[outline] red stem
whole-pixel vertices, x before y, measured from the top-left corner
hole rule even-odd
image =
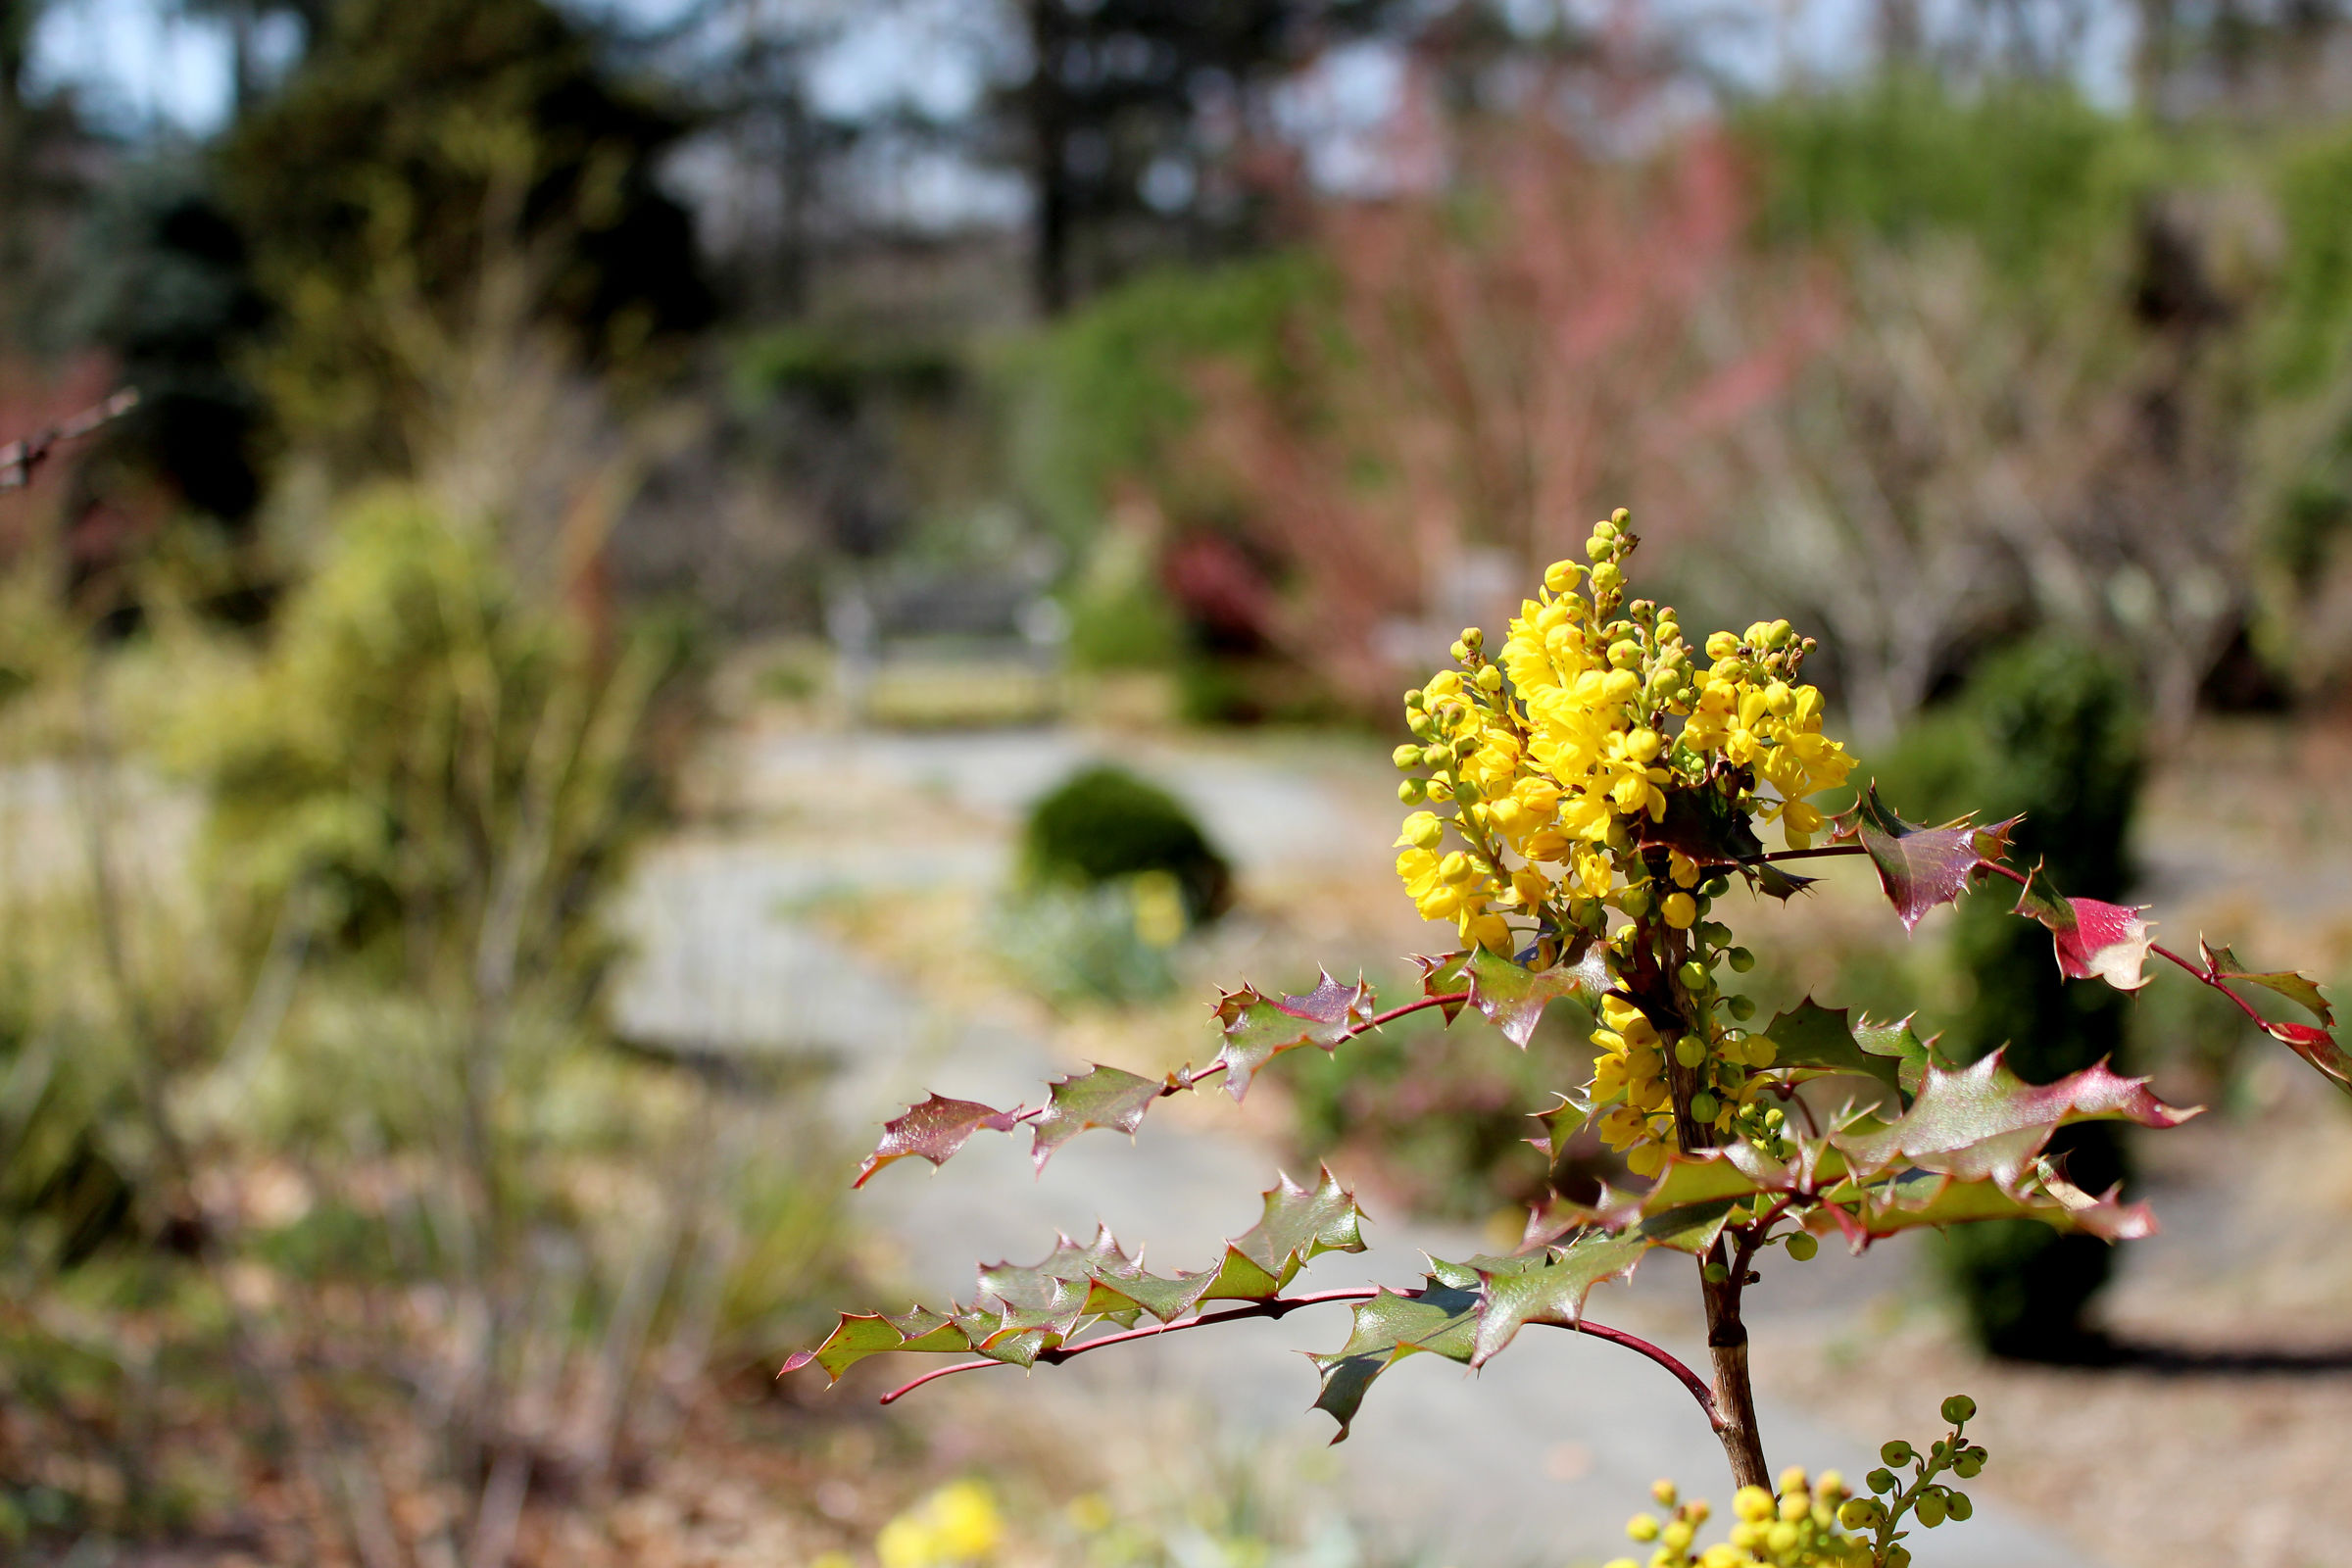
[[[1363,1287],[1255,1302],[1235,1309],[1101,1337],[1041,1351],[1036,1360],[1055,1365],[1091,1350],[1216,1323],[1252,1318],[1279,1318],[1298,1307],[1335,1301],[1371,1299],[1382,1294],[1381,1287]],[[1563,1327],[1633,1349],[1672,1373],[1693,1396],[1712,1426],[1717,1420],[1713,1397],[1707,1384],[1670,1352],[1631,1333],[1587,1320]],[[927,1384],[955,1374],[1015,1364],[992,1359],[977,1359],[934,1369],[883,1395],[878,1402],[887,1405]],[[1407,1298],[1418,1298],[1424,1292],[1415,1290],[1394,1293]]]
[[[2200,982],[2209,986],[2226,996],[2256,1024],[2268,1031],[2271,1023],[2257,1009],[2210,969],[2190,962],[2176,953],[2158,944],[2151,943],[2148,950],[2178,965]]]

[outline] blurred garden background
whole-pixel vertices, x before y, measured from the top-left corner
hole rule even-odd
[[[1027,1260],[1097,1218],[1184,1267],[1248,1223],[1274,1172],[1329,1160],[1376,1217],[1376,1250],[1513,1243],[1524,1203],[1610,1173],[1600,1152],[1526,1145],[1591,1053],[1562,1006],[1524,1054],[1483,1029],[1396,1026],[1341,1067],[1298,1052],[1242,1107],[1203,1096],[1033,1176],[1008,1139],[929,1183],[906,1162],[848,1191],[877,1122],[928,1088],[1006,1103],[1089,1060],[1153,1073],[1210,1055],[1216,984],[1305,989],[1319,964],[1410,991],[1408,954],[1448,950],[1395,886],[1396,699],[1623,504],[1642,530],[1642,584],[1699,629],[1790,617],[1864,769],[1910,818],[2015,813],[2071,892],[2152,904],[2171,943],[2207,928],[2264,965],[2352,978],[2352,4],[2306,0],[0,0],[0,1559],[30,1564],[676,1565],[1565,1568],[1601,1561],[1653,1475],[1704,1494],[1720,1462],[1703,1425],[1591,1345],[1544,1345],[1482,1378],[1415,1364],[1334,1449],[1298,1349],[1336,1347],[1338,1313],[1017,1377],[967,1377],[880,1410],[882,1377],[773,1376],[842,1306],[968,1293],[974,1261]],[[1966,906],[1905,935],[1847,861],[1794,909],[1755,909],[1756,999],[1899,1012],[2045,1079],[2111,1054],[2212,1114],[2154,1149],[2075,1129],[2074,1174],[2153,1200],[2166,1233],[2129,1250],[2002,1234],[1788,1270],[1750,1298],[1773,1462],[1844,1462],[1966,1386],[1993,1453],[1974,1536],[1922,1544],[1922,1564],[2352,1565],[2340,1442],[2352,1425],[2352,1116],[2341,1099],[2179,976],[2132,996],[2061,985],[2038,929]],[[1609,1318],[1694,1343],[1655,1261]],[[39,442],[129,388],[95,430]]]

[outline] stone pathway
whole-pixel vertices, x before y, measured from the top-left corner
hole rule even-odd
[[[1085,738],[1058,731],[930,736],[810,736],[745,743],[734,797],[743,828],[688,834],[648,858],[623,911],[639,955],[616,1001],[627,1032],[688,1048],[822,1054],[837,1062],[827,1102],[848,1137],[865,1142],[881,1118],[927,1090],[1002,1103],[1036,1097],[1041,1079],[1073,1066],[1050,1041],[1008,1019],[945,1015],[828,936],[808,912],[841,891],[997,885],[1019,808],[1096,750]],[[1559,1565],[1626,1552],[1621,1527],[1656,1476],[1673,1476],[1724,1503],[1720,1451],[1692,1405],[1653,1365],[1604,1343],[1537,1328],[1478,1378],[1435,1357],[1417,1357],[1383,1377],[1337,1455],[1353,1522],[1376,1545],[1435,1562]],[[1090,1235],[1098,1217],[1162,1268],[1198,1266],[1256,1218],[1255,1193],[1272,1180],[1274,1156],[1206,1116],[1159,1114],[1131,1146],[1101,1133],[1073,1142],[1036,1178],[1020,1142],[982,1134],[937,1180],[916,1160],[897,1164],[850,1201],[859,1222],[887,1227],[906,1261],[908,1280],[934,1299],[968,1293],[975,1261],[1042,1257],[1057,1230]],[[1394,810],[1381,770],[1352,756],[1219,747],[1146,752],[1139,764],[1190,803],[1247,878],[1285,880],[1386,861]],[[1094,1356],[1035,1374],[1116,1406],[1139,1396],[1179,1390],[1213,1408],[1236,1432],[1274,1443],[1320,1443],[1331,1425],[1310,1409],[1315,1376],[1297,1351],[1335,1348],[1348,1334],[1346,1309],[1334,1306]],[[2098,1568],[2093,1559],[1984,1507],[1968,1527],[1913,1537],[1920,1568]],[[1647,1334],[1693,1363],[1703,1356],[1682,1258],[1659,1256],[1636,1285],[1596,1292],[1593,1316]],[[1414,1280],[1418,1248],[1455,1256],[1479,1250],[1474,1238],[1377,1222],[1369,1253],[1319,1259],[1309,1289]],[[907,844],[848,841],[807,803],[902,794],[925,796],[957,830]],[[1900,1260],[1886,1252],[1814,1264],[1790,1314],[1848,1313],[1857,1295],[1893,1288]],[[1872,1462],[1856,1436],[1824,1430],[1784,1408],[1763,1412],[1775,1462],[1834,1463],[1857,1478]],[[1011,1399],[1028,1392],[1009,1371],[988,1373]],[[1939,1391],[1922,1391],[1924,1423]],[[920,1420],[919,1395],[899,1410]]]

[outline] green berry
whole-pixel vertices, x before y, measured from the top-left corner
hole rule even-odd
[[[1866,1477],[1866,1483],[1872,1492],[1881,1494],[1892,1491],[1897,1487],[1897,1479],[1891,1471],[1885,1468],[1878,1468],[1871,1471]]]
[[[1789,1236],[1786,1244],[1786,1249],[1789,1256],[1798,1261],[1809,1261],[1817,1254],[1819,1248],[1818,1239],[1809,1233],[1799,1232]]]
[[[1977,1406],[1974,1400],[1965,1395],[1955,1395],[1943,1399],[1939,1411],[1944,1420],[1956,1426],[1974,1418],[1977,1413]]]
[[[1945,1504],[1950,1518],[1956,1521],[1965,1522],[1971,1518],[1973,1513],[1973,1505],[1969,1497],[1964,1494],[1956,1492],[1950,1492]]]
[[[1915,1451],[1906,1441],[1897,1439],[1883,1445],[1881,1452],[1882,1459],[1887,1466],[1898,1466],[1909,1463],[1915,1456]]]
[[[1953,1472],[1963,1479],[1975,1479],[1982,1471],[1984,1462],[1976,1454],[1975,1450],[1969,1450],[1960,1455],[1953,1463]]]
[[[1756,960],[1753,952],[1743,947],[1734,947],[1727,955],[1728,961],[1735,972],[1745,973],[1753,969]]]
[[[1920,1494],[1914,1504],[1914,1512],[1923,1525],[1930,1529],[1938,1528],[1947,1516],[1947,1505],[1940,1492],[1932,1489]]]
[[[1684,961],[1678,968],[1678,978],[1688,992],[1697,993],[1704,990],[1710,980],[1710,972],[1706,964],[1695,958]]]
[[[1452,753],[1449,746],[1442,742],[1433,742],[1422,751],[1420,759],[1422,765],[1433,768],[1446,766],[1452,760]]]
[[[1398,746],[1393,753],[1393,761],[1399,769],[1412,769],[1422,765],[1423,755],[1422,748],[1408,744]]]
[[[1720,1108],[1719,1102],[1714,1095],[1705,1091],[1701,1091],[1692,1096],[1690,1106],[1692,1116],[1699,1122],[1712,1123]]]
[[[1428,796],[1427,786],[1420,779],[1406,779],[1399,784],[1397,794],[1400,803],[1408,806],[1421,804]]]
[[[1755,1004],[1752,999],[1744,996],[1734,996],[1726,1000],[1727,1009],[1735,1020],[1744,1022],[1751,1018],[1755,1010]]]
[[[1674,1049],[1676,1060],[1686,1068],[1696,1068],[1705,1060],[1707,1053],[1706,1043],[1694,1034],[1686,1034],[1677,1041]]]
[[[1634,886],[1625,889],[1620,896],[1620,906],[1628,915],[1638,919],[1649,911],[1652,903],[1647,887]]]

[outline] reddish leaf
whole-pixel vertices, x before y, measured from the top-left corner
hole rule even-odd
[[[2014,912],[2036,919],[2052,932],[2058,967],[2068,979],[2102,979],[2119,990],[2133,991],[2146,984],[2145,959],[2151,938],[2140,907],[2120,906],[2094,900],[2066,898],[2051,885],[2043,868],[2037,865],[2022,890]]]
[[[1964,818],[1934,828],[1906,822],[1879,802],[1872,783],[1856,804],[1852,822],[1840,825],[1838,837],[1857,838],[1875,865],[1882,887],[1908,932],[1933,908],[1958,899],[1986,858],[1998,857],[2017,818],[1980,828]]]
[[[884,1124],[884,1135],[874,1152],[865,1158],[853,1185],[860,1188],[877,1170],[903,1157],[919,1156],[938,1166],[954,1155],[977,1129],[1010,1132],[1019,1120],[1017,1113],[1000,1111],[980,1103],[948,1099],[934,1094],[921,1103],[908,1108],[905,1114]]]
[[[2348,1094],[2352,1094],[2352,1055],[2343,1051],[2328,1032],[2312,1026],[2285,1022],[2274,1022],[2265,1025],[2267,1032],[2292,1049],[2308,1062]]]
[[[1226,1037],[1217,1060],[1226,1067],[1226,1089],[1238,1102],[1244,1099],[1257,1071],[1278,1054],[1309,1045],[1329,1051],[1360,1029],[1373,1013],[1373,990],[1359,980],[1354,986],[1343,986],[1325,972],[1313,992],[1271,1000],[1248,987],[1222,995],[1215,1010]]]
[[[2122,1119],[2160,1129],[2175,1126],[2198,1113],[2198,1107],[2175,1108],[2149,1094],[2145,1079],[2121,1078],[2102,1062],[2043,1086],[2028,1085],[2007,1068],[2000,1051],[1969,1066],[1950,1072],[1930,1061],[1911,1109],[1890,1124],[1860,1123],[1831,1135],[1831,1143],[1863,1178],[1907,1164],[1970,1181],[1989,1178],[2013,1193],[2056,1127],[2083,1120]]]
[[[1614,983],[1606,964],[1601,944],[1588,939],[1551,966],[1532,971],[1481,948],[1470,955],[1465,966],[1470,979],[1470,1003],[1511,1042],[1525,1050],[1548,1002],[1571,998],[1593,1009]]]
[[[2243,968],[2230,947],[2216,949],[2200,938],[2199,950],[2209,977],[2225,981],[2238,981],[2259,986],[2296,1003],[2314,1015],[2323,1027],[2333,1027],[2332,1010],[2318,983],[2297,972],[2252,972]]]
[[[1163,1094],[1163,1083],[1115,1068],[1097,1064],[1084,1073],[1054,1082],[1048,1106],[1034,1125],[1033,1160],[1040,1171],[1056,1149],[1084,1130],[1103,1126],[1133,1135],[1151,1104]]]

